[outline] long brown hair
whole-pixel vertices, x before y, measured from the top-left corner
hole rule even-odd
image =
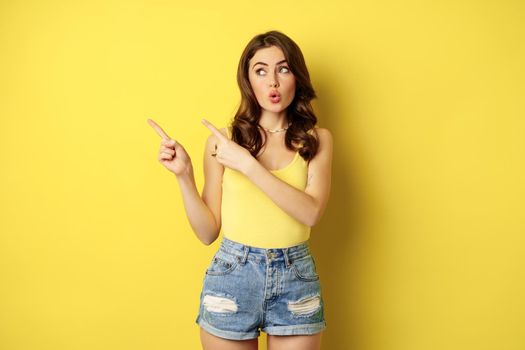
[[[319,143],[317,137],[308,133],[317,124],[317,118],[310,103],[311,100],[317,97],[311,83],[309,75],[302,52],[296,43],[290,38],[281,32],[273,30],[254,36],[247,45],[242,54],[238,65],[237,76],[237,81],[241,94],[240,104],[231,124],[231,138],[237,143],[247,149],[255,158],[264,144],[259,128],[259,122],[261,114],[261,108],[251,87],[248,76],[249,66],[249,61],[259,49],[274,46],[281,48],[296,81],[296,87],[294,99],[287,108],[287,117],[289,125],[285,135],[285,144],[288,149],[297,151],[307,161],[313,158],[318,151]]]

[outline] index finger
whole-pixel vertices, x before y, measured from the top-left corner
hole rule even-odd
[[[225,142],[229,141],[229,139],[221,133],[218,129],[205,119],[201,119],[202,123],[221,141]]]
[[[151,119],[147,119],[148,122],[158,134],[159,135],[165,140],[170,140],[171,138],[166,134],[162,128]]]

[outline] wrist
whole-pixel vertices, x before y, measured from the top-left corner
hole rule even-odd
[[[260,164],[257,160],[256,158],[252,157],[250,161],[248,163],[243,172],[243,173],[246,177],[250,178],[255,171],[256,171],[258,166],[260,166]]]
[[[190,164],[183,172],[179,174],[175,174],[176,178],[179,182],[187,182],[192,180],[193,178],[193,170],[191,165]]]

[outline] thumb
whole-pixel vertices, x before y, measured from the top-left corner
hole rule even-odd
[[[167,139],[165,140],[161,140],[161,144],[165,146],[166,147],[175,148],[173,147],[178,144],[177,143],[175,140],[171,139]]]
[[[179,143],[175,140],[170,140],[170,145],[175,149],[179,148],[184,149],[183,145]]]

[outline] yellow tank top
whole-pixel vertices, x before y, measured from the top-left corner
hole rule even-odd
[[[237,242],[259,248],[283,248],[293,246],[308,240],[310,235],[310,227],[301,223],[280,208],[260,189],[239,171],[225,167],[223,175],[222,186],[221,231],[224,237]],[[306,188],[308,164],[297,151],[292,161],[283,168],[269,171],[275,176],[292,186],[302,191]],[[229,139],[231,134],[230,125],[226,128]]]

